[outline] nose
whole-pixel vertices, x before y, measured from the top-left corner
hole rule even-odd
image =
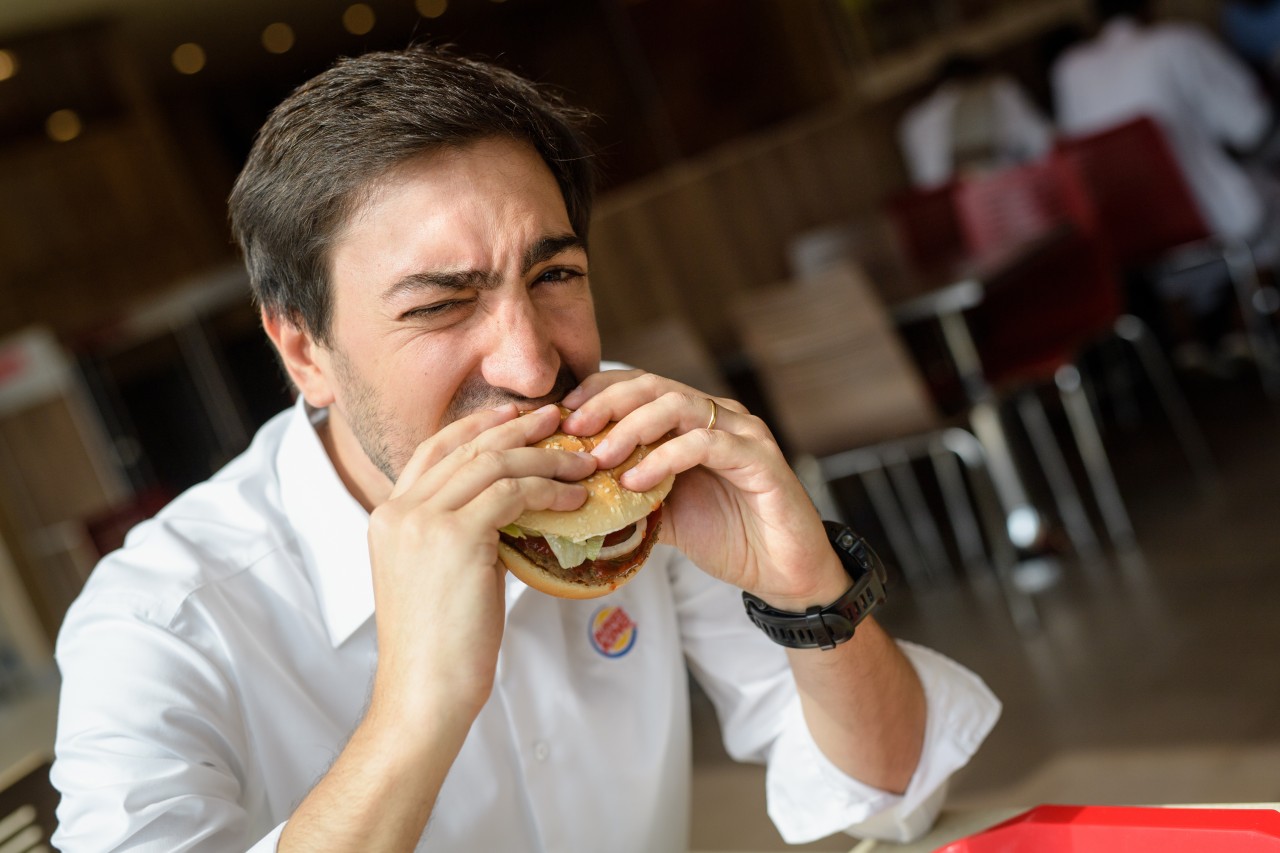
[[[519,297],[507,300],[498,308],[490,325],[489,339],[482,365],[482,376],[488,384],[516,395],[533,399],[545,397],[553,391],[562,361],[552,339],[549,319],[542,316],[526,292]]]

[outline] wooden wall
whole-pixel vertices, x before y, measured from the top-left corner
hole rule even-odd
[[[904,182],[894,135],[895,109],[888,105],[860,109],[851,105],[827,108],[735,142],[698,159],[685,162],[600,199],[590,234],[592,275],[602,336],[635,323],[680,313],[690,319],[712,351],[722,356],[737,349],[727,315],[727,303],[739,292],[785,278],[787,242],[807,229],[860,216],[876,209],[885,196]]]
[[[231,254],[225,231],[199,197],[174,140],[128,54],[109,27],[90,26],[11,43],[23,58],[22,72],[0,84],[0,335],[34,324],[46,324],[66,335],[123,315],[138,302],[168,289],[174,282]],[[83,123],[79,136],[60,143],[45,136],[44,123],[49,113],[73,108]]]

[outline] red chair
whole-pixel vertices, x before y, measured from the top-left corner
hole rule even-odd
[[[970,319],[988,382],[1012,392],[1040,463],[1044,469],[1069,536],[1080,553],[1096,552],[1096,541],[1035,389],[1050,382],[1056,386],[1103,520],[1113,542],[1122,547],[1133,543],[1133,531],[1115,480],[1076,363],[1083,349],[1113,335],[1133,345],[1197,473],[1211,469],[1205,445],[1159,348],[1139,320],[1124,313],[1122,289],[1100,233],[1100,224],[1086,192],[1060,158],[1050,159],[963,181],[956,190],[955,205],[971,252],[978,256],[1045,237],[1047,246],[1002,278],[987,282],[986,298]]]
[[[929,270],[951,266],[963,259],[967,251],[964,233],[954,204],[955,184],[950,183],[933,189],[910,189],[891,196],[884,204],[884,211],[893,225],[903,255],[916,269]]]
[[[889,225],[897,250],[895,255],[911,269],[927,276],[936,271],[950,271],[963,262],[969,251],[954,200],[957,184],[953,182],[935,188],[927,189],[910,188],[891,195],[882,204],[882,212]],[[900,330],[921,366],[933,396],[946,412],[964,411],[969,402],[937,329],[922,323]],[[873,266],[860,259],[869,272],[875,273]]]
[[[1098,239],[1096,222],[1083,194],[1064,177],[1055,161],[1050,159],[968,179],[956,187],[955,204],[970,256],[983,257],[1043,238],[1050,240],[1046,249],[1035,253],[1002,280],[990,281],[982,308],[971,318],[980,347],[984,373],[993,386],[1018,386],[1050,380],[1064,361],[1072,361],[1084,345],[1112,333],[1115,319],[1123,313],[1120,285]]]
[[[1103,241],[1116,262],[1124,269],[1149,269],[1165,273],[1218,263],[1224,265],[1237,297],[1265,387],[1270,395],[1280,397],[1280,346],[1268,317],[1275,302],[1274,289],[1261,287],[1251,251],[1243,241],[1214,237],[1159,126],[1150,118],[1142,117],[1100,132],[1058,141],[1055,156],[1078,179],[1095,211]]]

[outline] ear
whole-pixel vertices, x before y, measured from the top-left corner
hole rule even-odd
[[[315,342],[311,335],[285,316],[262,309],[262,326],[277,350],[290,377],[308,403],[314,408],[325,408],[331,405],[334,399],[331,377],[331,360],[326,349]]]

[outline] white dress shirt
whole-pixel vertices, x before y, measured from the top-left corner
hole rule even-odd
[[[373,592],[366,540],[368,515],[343,487],[312,425],[321,416],[301,404],[266,423],[244,454],[130,533],[125,547],[104,559],[67,615],[56,650],[63,677],[53,781],[62,794],[54,843],[63,851],[273,850],[285,821],[334,761],[364,713],[376,662]],[[846,777],[821,755],[805,728],[785,654],[746,620],[737,591],[710,578],[669,547],[658,546],[644,569],[623,589],[595,601],[566,601],[535,592],[507,576],[507,622],[494,688],[448,775],[418,849],[430,851],[674,851],[687,849],[691,758],[687,663],[716,705],[728,750],[737,760],[766,761],[769,812],[785,838],[797,843],[842,831],[899,839],[922,833],[938,812],[947,778],[973,754],[999,716],[1000,705],[976,676],[935,652],[902,643],[925,685],[929,716],[923,757],[905,795],[891,795]]]
[[[965,84],[950,82],[941,85],[925,99],[908,110],[899,125],[899,143],[912,183],[923,189],[945,184],[953,177],[956,154],[955,148],[956,114]],[[1052,126],[1014,80],[1005,75],[988,77],[985,82],[991,100],[990,111],[993,166],[1012,165],[1037,158],[1050,149],[1053,133]]]
[[[1196,26],[1168,23],[1142,27],[1133,19],[1119,18],[1110,22],[1095,40],[1067,51],[1056,64],[1052,76],[1062,132],[1080,134],[1101,130],[1146,114],[1161,125],[1210,229],[1226,237],[1248,239],[1255,237],[1263,222],[1266,202],[1250,177],[1227,153],[1224,145],[1246,150],[1260,143],[1271,122],[1270,109],[1248,69],[1209,34]]]

